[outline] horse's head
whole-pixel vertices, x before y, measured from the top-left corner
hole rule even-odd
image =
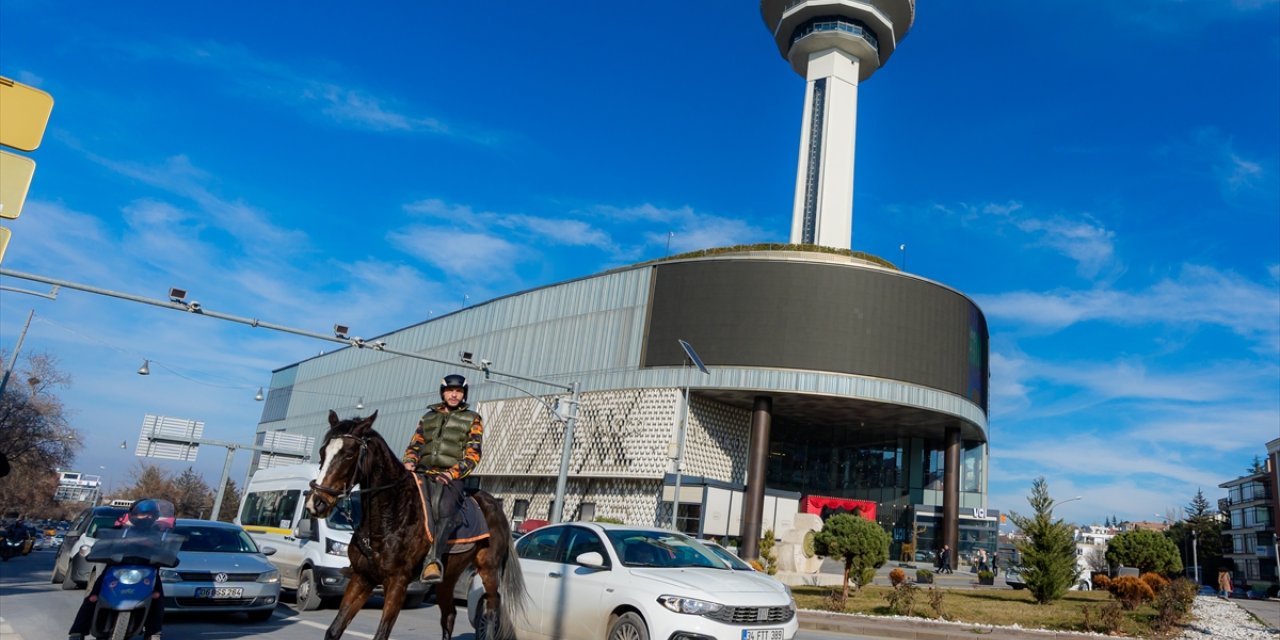
[[[335,412],[331,410],[328,417],[330,427],[320,448],[320,468],[316,479],[310,483],[311,490],[305,505],[309,514],[314,517],[325,518],[341,498],[349,494],[359,477],[368,473],[368,437],[372,432],[372,427],[377,415],[376,411],[368,417],[340,420]]]

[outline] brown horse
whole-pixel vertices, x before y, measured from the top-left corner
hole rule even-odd
[[[424,531],[424,514],[415,479],[372,426],[378,414],[339,421],[335,412],[329,411],[329,428],[320,450],[320,471],[305,506],[313,517],[325,517],[342,497],[359,492],[362,513],[347,550],[350,561],[349,579],[339,609],[325,636],[326,640],[338,640],[379,583],[384,589],[383,613],[374,640],[387,639],[401,610],[408,584],[417,578],[429,544]],[[506,517],[492,495],[478,490],[473,495],[484,516],[491,535],[460,554],[452,551],[445,560],[443,580],[436,589],[444,640],[451,640],[457,610],[452,596],[456,582],[466,567],[473,563],[485,589],[485,619],[477,630],[477,638],[515,639],[510,616],[521,615],[527,595],[519,563],[512,552],[512,537]]]

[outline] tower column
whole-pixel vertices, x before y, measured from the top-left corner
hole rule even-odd
[[[851,248],[854,167],[857,109],[857,93],[860,63],[857,57],[833,47],[810,54],[807,68],[807,85],[798,164],[790,241],[796,244],[810,244],[847,249]]]
[[[763,508],[765,495],[765,479],[767,474],[768,446],[771,431],[772,399],[767,396],[756,396],[754,400],[749,440],[746,480],[741,531],[740,556],[745,560],[759,559],[759,550],[758,546],[762,531]]]

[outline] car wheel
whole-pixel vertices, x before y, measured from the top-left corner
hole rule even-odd
[[[273,608],[268,610],[246,612],[249,622],[259,623],[264,622],[270,619],[274,612]]]
[[[637,613],[629,612],[620,616],[610,625],[607,636],[607,640],[648,640],[647,628],[642,618]]]
[[[312,569],[305,569],[301,574],[296,592],[296,604],[301,610],[308,611],[319,609],[323,603],[317,592]]]
[[[51,584],[55,584],[60,582],[64,579],[64,575],[58,568],[58,564],[55,558],[55,566],[52,572],[51,579]]]

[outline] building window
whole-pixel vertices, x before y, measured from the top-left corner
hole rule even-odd
[[[697,537],[700,531],[701,517],[701,504],[688,504],[682,503],[679,506],[676,522],[676,529],[681,532],[693,537]]]
[[[513,510],[513,519],[516,520],[522,521],[526,518],[529,504],[529,501],[524,499],[518,499],[514,501]]]
[[[595,520],[596,507],[595,503],[581,503],[579,507],[579,514],[578,521],[589,522]]]

